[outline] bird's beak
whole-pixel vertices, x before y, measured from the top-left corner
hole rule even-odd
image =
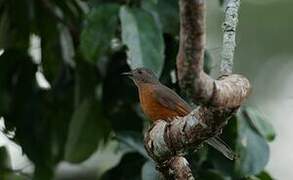
[[[129,77],[132,77],[133,75],[134,74],[130,71],[131,72],[125,72],[121,74],[121,75]]]

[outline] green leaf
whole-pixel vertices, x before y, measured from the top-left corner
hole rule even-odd
[[[32,2],[27,0],[19,1],[13,0],[9,0],[4,3],[0,10],[0,49],[3,48],[3,49],[14,48],[24,49],[28,48],[29,44],[30,27],[32,23],[32,19],[33,14],[30,13],[31,8],[33,8],[33,4]]]
[[[83,103],[77,108],[73,115],[71,123],[70,123],[68,139],[66,144],[65,159],[68,161],[75,163],[81,162],[85,160],[92,155],[93,152],[95,152],[98,146],[101,141],[105,140],[109,133],[109,127],[106,120],[104,118],[101,113],[101,107],[98,102],[93,98],[85,99]]]
[[[7,170],[11,168],[11,166],[10,157],[6,148],[7,147],[1,146],[0,149],[0,171],[3,170]]]
[[[76,66],[75,69],[75,78],[76,82],[75,87],[75,105],[78,105],[83,102],[83,100],[90,97],[95,96],[97,86],[100,81],[98,75],[96,67],[92,64],[87,61],[84,60],[82,56],[78,53],[77,52],[75,59]]]
[[[41,47],[41,51],[42,59],[41,64],[43,71],[44,75],[48,81],[52,84],[53,84],[60,75],[61,68],[63,59],[62,56],[62,51],[59,37],[60,35],[58,24],[54,19],[53,17],[48,15],[48,13],[39,12],[38,21],[40,28]]]
[[[254,176],[250,176],[245,179],[247,180],[260,180],[258,177]]]
[[[176,0],[167,0],[169,1],[163,0],[155,0],[158,2],[154,2],[154,0],[144,0],[146,1],[142,1],[142,8],[146,10],[152,14],[155,15],[155,18],[158,18],[159,22],[162,27],[164,33],[168,33],[174,35],[172,36],[177,36],[179,32],[179,12],[178,1]]]
[[[118,25],[118,14],[119,6],[115,4],[104,4],[96,7],[91,10],[86,19],[86,23],[84,28],[81,34],[81,43],[80,45],[81,51],[86,59],[91,62],[95,62],[109,50],[112,38],[113,38]]]
[[[11,161],[7,148],[5,146],[1,146],[0,149],[0,179],[3,180],[23,180],[28,179],[22,176],[21,176],[19,172],[13,170],[11,165]]]
[[[47,120],[45,117],[51,109],[47,108],[43,109],[44,105],[41,101],[43,92],[37,88],[35,80],[35,75],[37,67],[32,61],[25,50],[6,49],[4,53],[0,58],[0,62],[4,64],[5,71],[2,71],[1,78],[0,83],[5,91],[8,97],[6,113],[2,114],[4,117],[7,130],[16,129],[14,140],[19,143],[26,154],[35,165],[35,174],[38,174],[42,168],[42,172],[48,172],[46,177],[50,179],[50,172],[52,169],[55,162],[59,160],[61,148],[56,144],[52,145],[53,134],[56,135],[51,131],[54,120],[58,119],[57,115],[52,113],[52,118],[54,114],[54,119]],[[58,128],[62,122],[66,122],[66,119],[62,118],[62,121],[58,121],[58,127],[52,128],[56,132]],[[49,107],[55,107],[59,110],[62,109],[55,101],[54,105]],[[57,139],[61,141],[65,137],[62,133],[63,136],[59,136]],[[66,128],[62,128],[62,132],[66,132]],[[68,113],[63,111],[62,114],[63,115]],[[51,99],[51,97],[46,96],[46,98]],[[64,103],[62,107],[67,107]],[[47,111],[41,111],[45,109]],[[52,152],[54,148],[54,154]]]
[[[10,53],[4,52],[0,57],[0,116],[2,116],[9,111],[9,105],[11,97],[11,90],[10,92],[7,86],[7,82],[10,79],[9,72],[12,69],[14,69],[13,64],[15,63],[14,56]],[[5,62],[7,61],[5,60],[11,60],[9,61]]]
[[[269,147],[265,139],[252,129],[252,128],[243,114],[244,113],[239,113],[237,117],[238,123],[238,138],[237,149],[240,157],[237,161],[236,159],[238,173],[241,175],[246,176],[255,175],[261,172],[264,168],[268,161],[269,157]]]
[[[4,178],[3,180],[28,180],[29,179],[28,175],[26,176],[22,175],[18,175],[20,174],[16,172],[15,173],[11,172],[13,173],[9,173],[6,177],[6,179]]]
[[[0,49],[5,48],[10,45],[9,40],[10,42],[11,38],[10,36],[7,36],[7,32],[9,32],[10,26],[9,27],[10,23],[10,18],[6,9],[6,12],[2,6],[0,10],[1,11],[0,14]]]
[[[269,172],[263,171],[261,173],[256,176],[261,180],[272,180],[274,179],[270,176],[271,175],[267,173]]]
[[[248,107],[246,107],[244,111],[245,115],[246,115],[248,120],[258,133],[269,141],[273,141],[275,138],[276,134],[272,125],[266,117],[254,108]]]
[[[142,170],[142,174],[141,172],[142,178],[142,180],[160,180],[160,175],[156,169],[156,166],[154,162],[152,161],[148,161],[143,165]]]
[[[145,67],[153,70],[158,76],[161,74],[164,62],[164,43],[162,33],[155,20],[153,16],[145,10],[141,9],[130,8],[123,6],[120,10],[120,17],[122,29],[122,39],[123,43],[127,45],[128,49],[128,54],[129,64],[132,69],[139,67]]]
[[[151,1],[156,4],[157,4],[159,0],[149,0]]]
[[[133,151],[137,152],[146,158],[149,158],[146,151],[144,147],[143,140],[143,138],[141,134],[136,132],[129,131],[127,132],[121,132],[117,133],[116,137],[118,141],[125,145],[123,146],[127,148],[131,151]]]
[[[61,26],[60,38],[60,42],[62,49],[62,56],[65,63],[71,65],[72,68],[74,65],[73,56],[74,58],[75,53],[73,41],[73,39],[70,34],[69,29],[65,26]]]

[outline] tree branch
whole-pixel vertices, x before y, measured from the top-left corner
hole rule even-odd
[[[235,41],[236,33],[236,28],[238,21],[238,10],[240,6],[240,0],[230,0],[227,5],[225,9],[225,19],[223,25],[223,30],[224,34],[223,39],[223,46],[221,64],[220,68],[221,74],[230,74],[232,73],[233,65],[233,60],[236,43]]]
[[[180,179],[194,178],[190,174],[190,169],[186,160],[182,157],[188,149],[197,149],[204,141],[221,133],[222,129],[227,123],[228,119],[233,115],[249,95],[251,88],[248,79],[241,75],[234,74],[230,75],[232,71],[232,64],[235,45],[235,32],[238,14],[239,0],[230,0],[225,12],[224,35],[221,70],[223,75],[216,80],[213,79],[203,71],[204,53],[204,42],[205,38],[204,31],[204,20],[205,0],[180,0],[180,18],[181,22],[180,29],[180,45],[177,60],[177,68],[179,83],[182,89],[186,91],[188,96],[192,98],[196,103],[201,105],[188,115],[184,117],[180,117],[170,122],[163,120],[156,121],[145,135],[145,147],[148,153],[157,163],[159,171],[168,179]]]
[[[168,160],[165,161],[163,166],[158,167],[164,178],[168,180],[171,179],[194,180],[189,164],[186,159],[182,156],[175,156],[173,157],[172,157]]]
[[[205,37],[205,0],[179,0],[180,10],[180,45],[178,54],[177,59],[177,69],[179,84],[186,94],[189,98],[195,100],[193,101],[199,104],[206,103],[210,100],[213,93],[214,85],[214,80],[207,75],[203,70],[204,55]]]
[[[191,98],[196,104],[210,104],[218,106],[218,105],[227,107],[233,106],[233,103],[229,101],[234,99],[222,95],[227,94],[227,90],[230,91],[231,86],[236,87],[233,85],[226,82],[233,82],[225,78],[232,78],[228,76],[223,76],[216,80],[213,79],[203,71],[204,53],[204,39],[205,41],[204,32],[205,27],[204,24],[204,20],[205,0],[180,0],[180,17],[181,21],[180,32],[180,45],[177,60],[177,70],[179,83],[180,87],[186,91],[187,96]],[[224,27],[224,45],[222,55],[222,62],[221,66],[222,74],[230,74],[232,71],[234,49],[235,47],[235,31],[237,23],[237,13],[239,5],[239,0],[230,0],[227,6]],[[246,78],[238,75],[234,75],[233,78],[237,77],[244,79],[237,82],[249,82]]]
[[[163,120],[156,121],[154,124],[145,135],[145,147],[149,155],[159,164],[161,164],[166,161],[171,157],[175,155],[184,153],[187,149],[195,149],[200,146],[203,142],[209,138],[217,135],[221,133],[222,129],[226,124],[228,119],[236,112],[238,108],[248,96],[250,89],[250,85],[247,80],[245,83],[241,77],[237,80],[236,76],[235,78],[227,79],[225,80],[227,84],[233,84],[236,86],[241,86],[241,90],[233,91],[230,95],[238,98],[232,103],[228,101],[229,107],[215,106],[200,106],[194,110],[188,115],[184,117],[180,117],[170,122]],[[225,96],[229,96],[228,92],[220,98],[225,98]],[[229,87],[232,89],[233,87]]]
[[[234,101],[229,108],[210,106],[200,106],[185,117],[180,117],[170,122],[163,120],[157,120],[145,135],[145,147],[150,157],[157,163],[158,169],[163,175],[167,179],[185,180],[186,179],[194,179],[186,159],[183,157],[188,149],[198,149],[204,141],[221,133],[223,128],[227,123],[228,119],[235,113],[240,105],[246,98],[250,90],[250,84],[248,83],[239,82],[239,84],[232,78],[231,81],[234,81],[235,85],[240,85],[243,86],[241,91],[233,92],[234,96],[239,92],[237,100]],[[227,94],[222,97],[225,97]]]

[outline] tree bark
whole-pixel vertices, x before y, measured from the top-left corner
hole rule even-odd
[[[232,73],[233,65],[233,61],[234,53],[236,45],[235,36],[236,38],[236,29],[238,21],[238,12],[240,5],[240,0],[230,0],[227,4],[227,5],[225,9],[225,21],[223,25],[223,33],[224,31],[223,40],[223,48],[222,53],[221,66],[220,68],[221,74],[230,74]]]

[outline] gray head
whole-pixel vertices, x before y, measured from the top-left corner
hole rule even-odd
[[[137,85],[139,85],[143,83],[158,83],[159,81],[158,79],[152,71],[146,68],[137,68],[129,72],[123,73],[123,75],[126,75],[132,79],[136,84]]]

